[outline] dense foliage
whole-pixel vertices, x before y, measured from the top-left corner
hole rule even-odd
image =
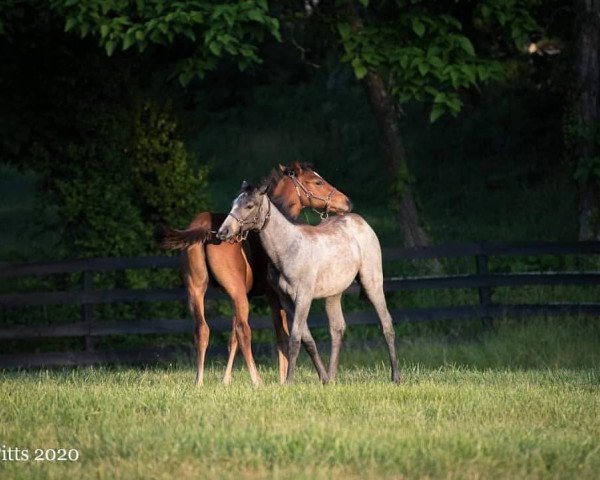
[[[72,256],[109,255],[133,255],[157,250],[150,236],[155,223],[187,224],[196,212],[208,206],[207,178],[208,168],[197,164],[183,144],[175,113],[142,77],[140,63],[126,57],[111,61],[91,43],[64,35],[59,20],[32,7],[25,18],[33,18],[33,24],[13,24],[10,39],[2,44],[3,51],[17,60],[2,77],[3,86],[14,94],[1,100],[9,115],[2,118],[8,124],[13,117],[18,120],[4,127],[1,137],[3,160],[38,174],[40,201],[38,213],[40,220],[50,216],[54,221],[49,227],[59,234],[58,254]],[[53,41],[52,48],[48,48],[47,41]]]
[[[479,112],[481,94],[495,99],[509,91],[517,99],[536,91],[536,100],[557,102],[518,113],[533,120],[533,132],[550,122],[553,129],[571,86],[567,70],[573,55],[559,45],[557,57],[541,45],[555,34],[565,43],[572,41],[571,8],[555,0],[404,1],[268,2],[261,0],[172,2],[163,0],[127,1],[11,0],[0,7],[0,48],[7,60],[1,85],[12,94],[1,99],[0,140],[3,161],[37,173],[45,205],[57,219],[63,254],[113,254],[150,251],[149,225],[159,221],[184,226],[196,210],[207,206],[205,161],[210,158],[218,174],[224,172],[222,154],[215,153],[215,142],[232,131],[239,128],[250,138],[257,126],[246,112],[252,99],[265,94],[271,117],[264,120],[269,131],[284,118],[303,118],[305,132],[331,144],[327,156],[340,164],[325,171],[352,170],[348,178],[362,178],[385,171],[387,189],[376,192],[377,202],[390,201],[399,207],[407,186],[419,194],[419,182],[436,191],[450,188],[450,182],[433,182],[430,173],[453,163],[437,158],[449,148],[435,148],[426,141],[415,148],[410,125],[423,125],[421,118],[439,122],[444,113]],[[562,147],[559,132],[550,133],[550,147],[518,139],[532,177],[539,176],[537,158],[548,151],[555,183],[588,182],[598,175],[595,125],[583,125],[566,110],[563,130],[570,168],[555,168]],[[364,117],[364,101],[356,93],[369,77],[380,79],[381,92],[391,94],[385,120]],[[385,144],[377,158],[374,127],[383,136],[381,124],[394,124],[399,146],[404,142],[408,158],[387,162]],[[482,164],[510,140],[502,139],[503,125],[489,125],[490,151],[479,141]],[[275,140],[262,138],[262,149],[273,162],[289,161],[311,149],[311,139],[286,158],[267,149]],[[251,165],[244,165],[248,144],[228,170],[258,172],[254,165],[273,166],[260,158],[250,158]],[[348,71],[359,80],[348,97]],[[424,212],[424,203],[417,197],[411,216]],[[290,102],[277,99],[279,93],[299,104],[287,113]],[[427,132],[445,138],[444,124]],[[435,158],[412,156],[425,150],[436,151]],[[226,180],[215,177],[213,191],[226,196],[218,187]],[[341,109],[337,101],[349,101],[355,104]],[[200,155],[197,159],[186,150],[191,145]],[[326,85],[320,93],[310,92],[315,85]],[[304,92],[299,101],[287,92]],[[550,109],[550,118],[535,119]],[[348,117],[360,113],[359,123]],[[459,168],[471,168],[471,159]],[[489,165],[503,163],[497,157]],[[507,161],[507,169],[519,169]],[[188,85],[184,91],[176,83]]]
[[[501,79],[505,74],[504,66],[491,49],[473,46],[487,32],[511,25],[506,37],[513,40],[518,48],[525,49],[531,34],[537,32],[539,28],[522,2],[490,0],[475,2],[466,9],[425,1],[402,1],[393,6],[376,2],[361,2],[369,7],[367,12],[359,19],[358,13],[340,16],[336,25],[343,50],[342,61],[351,63],[357,78],[361,79],[371,70],[385,72],[391,93],[403,104],[415,100],[432,105],[430,117],[433,122],[446,112],[457,115],[462,105],[459,91]]]

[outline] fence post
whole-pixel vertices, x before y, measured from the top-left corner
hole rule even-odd
[[[87,329],[88,335],[84,336],[85,344],[85,351],[94,351],[94,342],[91,336],[91,331],[93,319],[93,305],[84,302],[81,308],[81,320],[87,324]],[[82,272],[82,289],[84,293],[93,290],[93,277],[92,272],[87,269]]]
[[[488,308],[492,303],[492,292],[490,287],[484,286],[480,286],[478,289],[479,303],[480,305],[486,313],[481,318],[481,320],[484,330],[493,330],[494,326],[492,317],[488,313]],[[482,252],[476,255],[476,271],[477,275],[488,275],[488,255]]]

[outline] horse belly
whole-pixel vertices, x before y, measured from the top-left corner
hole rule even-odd
[[[317,276],[314,294],[315,298],[324,298],[342,293],[349,287],[357,276],[360,264],[360,253],[356,245],[350,244],[350,248],[342,255],[332,257],[320,267]]]

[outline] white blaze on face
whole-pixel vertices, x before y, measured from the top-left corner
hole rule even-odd
[[[312,172],[318,177],[322,179],[323,178],[319,175],[321,174],[319,174],[315,171]]]

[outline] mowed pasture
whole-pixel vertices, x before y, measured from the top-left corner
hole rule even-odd
[[[0,477],[14,479],[47,478],[405,478],[599,478],[600,472],[600,328],[595,320],[499,321],[497,332],[469,338],[408,336],[399,341],[403,383],[397,387],[390,382],[385,348],[343,350],[337,383],[324,387],[318,383],[315,372],[304,356],[294,385],[278,386],[275,361],[265,357],[259,363],[265,386],[254,388],[239,361],[231,387],[219,382],[225,366],[220,360],[209,364],[204,387],[193,386],[193,366],[187,363],[143,368],[105,367],[27,371],[5,371],[0,374],[0,429],[2,446],[30,450],[55,448],[78,449],[79,460],[71,462],[1,461]]]

